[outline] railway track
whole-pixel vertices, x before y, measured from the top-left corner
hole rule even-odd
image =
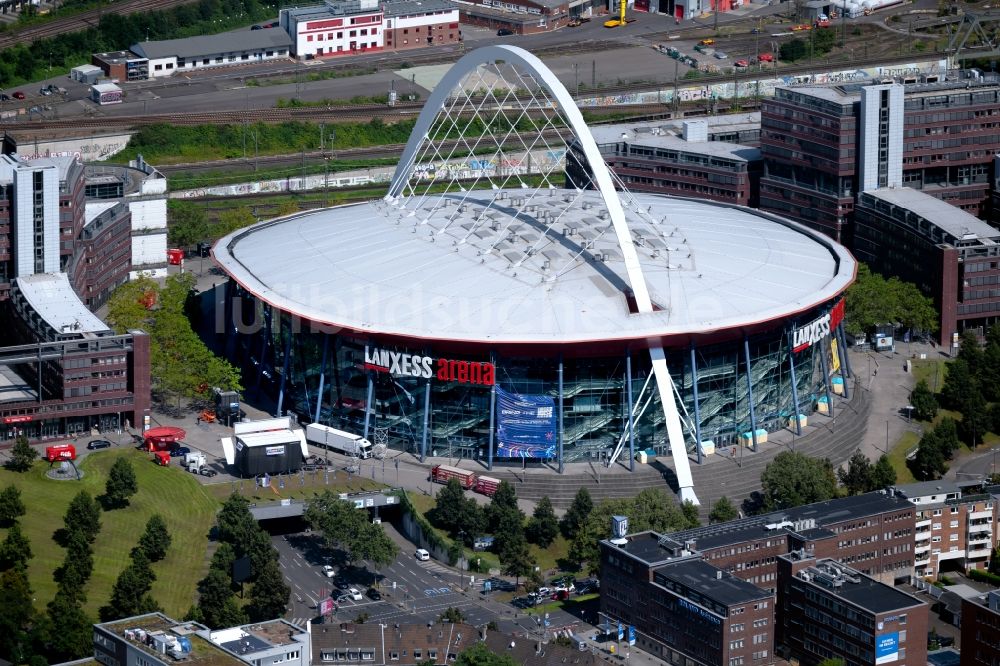
[[[18,29],[9,30],[0,34],[0,50],[22,43],[29,43],[44,38],[66,33],[76,32],[89,27],[95,27],[105,13],[124,14],[155,11],[179,5],[192,3],[196,0],[119,0],[97,8],[86,10],[64,18],[57,18],[47,22]]]

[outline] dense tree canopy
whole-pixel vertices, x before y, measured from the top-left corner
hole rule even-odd
[[[10,456],[5,465],[8,469],[19,472],[24,472],[30,469],[34,461],[41,455],[30,445],[26,436],[22,435],[18,435],[10,452]]]
[[[836,479],[831,463],[827,460],[816,459],[798,452],[785,451],[777,455],[766,467],[761,476],[762,489],[766,508],[770,510],[788,508],[830,499],[836,495]]]
[[[913,331],[933,333],[938,330],[938,316],[931,299],[923,295],[916,286],[893,277],[888,280],[870,270],[866,264],[859,264],[857,281],[847,290],[845,328],[850,334],[859,335],[872,331],[876,324],[892,323]]]
[[[709,523],[721,523],[736,519],[738,516],[738,511],[731,501],[725,495],[713,504],[710,512],[709,519]]]
[[[154,392],[165,398],[189,398],[206,397],[210,387],[217,387],[227,390],[240,390],[239,372],[229,362],[214,355],[193,330],[187,312],[188,301],[193,291],[195,277],[190,273],[179,273],[168,276],[162,288],[149,279],[141,278],[128,282],[115,290],[108,303],[108,322],[119,332],[135,329],[145,330],[150,336],[150,362]],[[151,300],[156,306],[146,307]]]
[[[106,508],[119,508],[128,506],[131,497],[138,492],[138,483],[132,463],[127,458],[119,457],[112,466],[105,487],[104,504]]]
[[[21,491],[17,486],[9,485],[0,492],[0,527],[6,527],[14,523],[17,519],[25,514],[26,508],[21,497]]]

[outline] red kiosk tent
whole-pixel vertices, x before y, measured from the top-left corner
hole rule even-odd
[[[169,451],[175,443],[180,442],[185,437],[186,433],[184,429],[177,427],[168,427],[159,427],[148,430],[144,434],[144,446],[149,452],[162,451]]]

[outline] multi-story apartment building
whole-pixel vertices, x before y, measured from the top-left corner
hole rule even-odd
[[[997,517],[996,498],[978,483],[961,485],[947,480],[937,480],[895,487],[896,493],[912,502],[916,508],[914,561],[915,576],[936,579],[944,562],[949,562],[958,569],[985,569],[997,540],[996,523]]]
[[[876,189],[860,193],[855,214],[854,252],[858,259],[869,264],[873,271],[912,282],[925,294],[932,298],[938,311],[940,341],[947,346],[960,331],[967,329],[978,330],[981,334],[1000,319],[1000,232],[981,220],[923,192],[904,187]]]
[[[1000,147],[1000,78],[977,76],[973,78],[909,84],[850,84],[778,88],[773,99],[762,103],[761,146],[766,171],[761,179],[761,207],[807,224],[850,245],[855,196],[863,190],[903,185],[923,191],[979,217],[987,215],[990,201],[990,166]]]
[[[814,664],[829,658],[842,658],[846,666],[873,666],[884,664],[903,666],[926,666],[929,606],[914,596],[880,583],[852,568],[830,559],[817,559],[808,552],[796,551],[779,558],[778,622],[776,627],[777,641],[784,654],[804,664]]]
[[[1000,590],[994,590],[982,596],[963,600],[961,614],[961,651],[960,666],[1000,666]]]
[[[762,163],[759,148],[719,141],[709,141],[707,121],[684,121],[682,138],[663,132],[656,126],[642,129],[623,126],[594,126],[592,133],[604,159],[624,185],[632,191],[683,196],[749,206],[757,206],[758,179]],[[592,182],[586,160],[576,147],[572,147],[570,157],[567,161],[567,179],[570,184]]]

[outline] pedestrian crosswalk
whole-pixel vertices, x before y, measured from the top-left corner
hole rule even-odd
[[[307,625],[313,620],[313,618],[307,617],[295,617],[291,618],[287,618],[289,622],[305,630]]]

